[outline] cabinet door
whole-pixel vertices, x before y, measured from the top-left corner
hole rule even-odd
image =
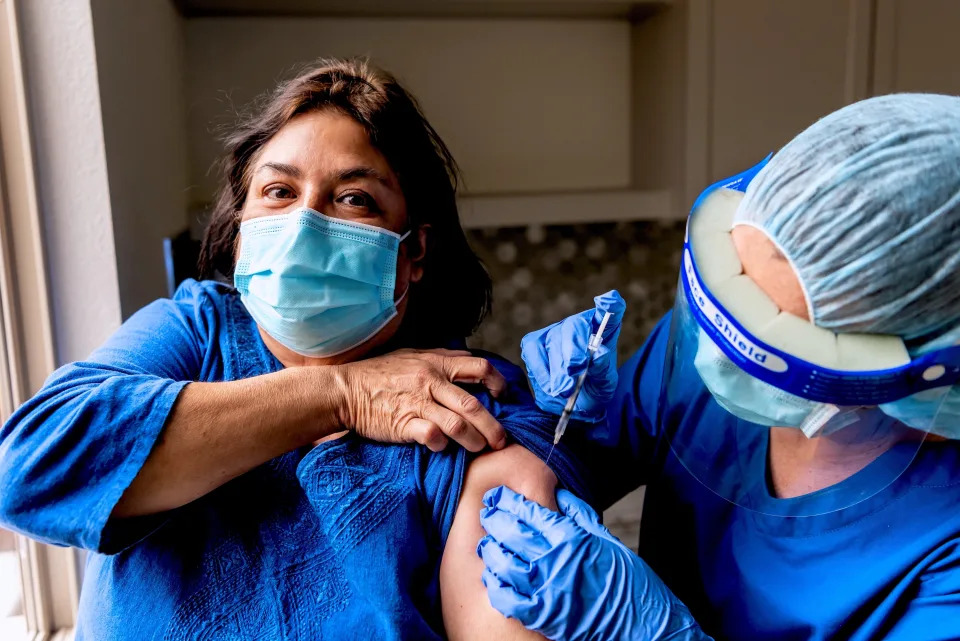
[[[960,23],[960,3],[955,0],[878,0],[875,55],[874,60],[874,93],[881,94],[895,92],[927,92],[960,94],[960,40],[956,31]]]
[[[691,42],[691,82],[707,81],[708,91],[699,90],[700,102],[688,104],[689,132],[700,122],[707,123],[703,141],[688,140],[688,189],[699,190],[708,183],[747,168],[781,146],[820,117],[868,94],[871,0],[806,0],[802,2],[773,2],[769,0],[691,1],[690,11],[708,14],[700,16],[702,45]],[[694,12],[691,24],[699,23]]]

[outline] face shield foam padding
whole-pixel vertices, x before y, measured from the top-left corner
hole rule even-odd
[[[723,281],[710,289],[731,315],[739,321],[747,330],[757,334],[775,320],[780,313],[779,309],[773,302],[753,280],[745,275],[738,275]]]
[[[910,361],[910,357],[902,340],[895,336],[862,334],[837,334],[836,338],[840,369],[859,370],[865,371],[891,368]]]
[[[731,316],[767,345],[819,366],[840,371],[873,371],[895,368],[909,363],[910,359],[902,340],[893,336],[858,334],[845,334],[842,343],[838,335],[791,314],[781,311],[767,294],[750,278],[742,273],[742,266],[731,235],[734,215],[743,197],[743,193],[725,189],[718,189],[704,200],[689,222],[688,241],[691,247],[697,270],[705,285]]]

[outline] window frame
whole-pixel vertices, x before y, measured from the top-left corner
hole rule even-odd
[[[18,0],[0,0],[0,419],[5,420],[13,410],[38,390],[55,365],[55,355],[41,220],[37,194],[24,69],[18,27]],[[17,535],[17,539],[23,606],[26,623],[25,639],[31,641],[68,641],[72,639],[78,611],[80,550],[51,546]]]

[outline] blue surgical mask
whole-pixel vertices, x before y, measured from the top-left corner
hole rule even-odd
[[[802,398],[784,391],[751,376],[735,365],[701,329],[694,364],[701,378],[714,400],[729,413],[745,421],[767,426],[798,427],[811,436],[815,434],[828,434],[848,425],[864,414],[863,408],[842,408]],[[910,427],[953,439],[960,438],[960,389],[954,386],[927,390],[893,402],[879,405],[879,410],[888,416]]]
[[[878,406],[883,412],[909,426],[951,439],[960,439],[960,389],[955,386],[927,390],[890,403]]]
[[[234,283],[246,308],[261,329],[290,350],[307,357],[328,357],[343,353],[369,340],[397,315],[394,295],[398,249],[405,236],[374,226],[331,218],[313,210],[303,208],[287,214],[257,218],[241,223],[241,249],[234,275]]]
[[[860,408],[842,408],[832,405],[809,400],[789,393],[747,374],[728,358],[716,345],[703,330],[698,329],[698,344],[694,364],[701,379],[715,401],[725,410],[739,419],[764,426],[793,427],[801,429],[809,437],[828,434],[849,425],[862,415]]]
[[[909,426],[951,439],[960,439],[960,385],[929,389],[879,406],[883,412]],[[960,344],[960,325],[948,331],[938,338],[930,342],[911,355],[917,356],[940,349]]]

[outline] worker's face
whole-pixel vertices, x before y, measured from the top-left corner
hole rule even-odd
[[[288,213],[306,207],[330,217],[371,225],[402,234],[409,230],[406,203],[397,176],[384,157],[371,143],[365,130],[353,119],[332,111],[316,111],[295,117],[267,142],[250,165],[250,182],[241,215],[241,221]],[[395,334],[405,314],[408,299],[404,297],[398,304],[396,317],[382,330],[363,345],[333,358],[315,359],[298,356],[261,331],[268,348],[286,365],[343,362],[354,360],[383,344]],[[423,248],[426,244],[426,229],[417,229],[400,246],[397,262],[395,299],[399,299],[412,284],[423,277]]]
[[[810,320],[806,301],[800,279],[793,266],[766,234],[756,228],[748,226],[737,226],[732,231],[732,237],[745,274],[751,278],[781,310],[808,321]]]
[[[780,309],[805,320],[810,320],[806,298],[800,279],[793,266],[769,237],[759,229],[749,226],[737,226],[732,231],[733,241],[743,267],[744,273],[754,281]],[[796,439],[802,439],[799,431],[788,428],[785,433]],[[928,439],[941,440],[939,436],[927,435]]]

